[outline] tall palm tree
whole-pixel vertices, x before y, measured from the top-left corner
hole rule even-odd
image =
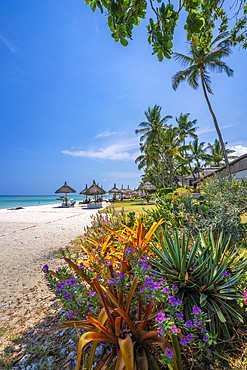
[[[197,121],[196,119],[192,121],[188,121],[188,116],[190,115],[189,113],[185,114],[183,114],[181,113],[178,119],[176,116],[176,122],[178,123],[179,131],[180,129],[179,134],[182,139],[183,137],[183,143],[185,147],[186,141],[186,137],[191,137],[195,139],[197,138],[197,134],[196,136],[195,132],[198,127],[195,127],[195,125]],[[191,167],[191,164],[188,157],[187,151],[185,149],[185,154],[192,176],[193,174],[194,179],[196,179]]]
[[[206,157],[207,163],[213,164],[213,165],[218,167],[224,164],[222,162],[224,159],[223,152],[219,142],[216,138],[215,141],[213,144],[208,143],[208,145],[206,148],[206,150],[210,150],[210,154],[207,154]],[[234,150],[226,149],[226,152],[229,159],[233,159],[238,157],[229,155],[235,152]],[[224,144],[227,145],[227,142]]]
[[[179,53],[174,53],[174,59],[183,66],[187,66],[188,68],[182,71],[177,72],[172,78],[172,84],[175,91],[181,82],[185,80],[189,83],[189,85],[195,89],[197,89],[199,85],[198,80],[200,78],[205,98],[212,116],[222,149],[227,169],[230,175],[230,169],[224,144],[217,120],[210,103],[207,93],[213,94],[210,87],[211,81],[207,70],[214,72],[226,72],[228,77],[233,76],[233,70],[228,67],[221,59],[225,57],[228,57],[231,51],[230,48],[231,44],[232,44],[227,32],[223,32],[218,35],[211,43],[209,46],[210,51],[205,51],[200,45],[199,37],[193,36],[191,46],[190,57]]]
[[[204,149],[205,142],[203,142],[199,143],[199,139],[197,138],[192,142],[190,142],[190,146],[191,154],[189,157],[191,161],[192,160],[196,161],[197,166],[199,169],[200,165],[200,160],[205,160],[206,158],[205,147]]]
[[[138,156],[135,160],[135,163],[138,164],[138,168],[139,170],[144,169],[152,169],[157,179],[158,184],[162,184],[162,180],[160,176],[160,164],[158,159],[159,157],[159,149],[156,144],[152,146],[147,148],[147,145],[140,143],[140,150],[142,154]]]
[[[168,126],[166,124],[167,121],[173,117],[169,115],[161,118],[161,107],[156,104],[152,110],[149,106],[147,111],[144,112],[145,116],[146,116],[147,120],[146,122],[141,122],[139,125],[140,128],[134,131],[137,134],[141,134],[140,140],[141,142],[145,141],[145,142],[149,147],[153,145],[157,144],[160,150],[161,159],[162,175],[162,179],[163,187],[165,186],[164,177],[164,165],[165,159],[162,153],[161,149],[160,140],[160,136]]]
[[[174,190],[173,175],[173,162],[172,164],[173,157],[176,157],[182,159],[181,151],[185,150],[184,146],[180,146],[183,140],[179,135],[179,128],[177,127],[169,127],[164,133],[162,137],[162,148],[168,157],[169,163],[170,187],[171,185],[173,192]]]

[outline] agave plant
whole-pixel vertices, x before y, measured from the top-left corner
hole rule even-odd
[[[79,336],[76,370],[80,369],[81,360],[83,349],[89,342],[93,342],[89,358],[86,369],[91,370],[94,360],[94,356],[98,341],[109,343],[111,346],[111,352],[104,356],[96,365],[95,370],[107,369],[124,370],[159,370],[159,365],[154,355],[155,351],[155,344],[164,353],[169,349],[175,353],[173,368],[169,364],[169,369],[182,370],[180,350],[173,347],[167,338],[160,336],[154,326],[156,317],[159,312],[155,307],[155,302],[151,300],[145,306],[140,292],[140,284],[137,277],[134,277],[130,287],[128,291],[124,291],[109,281],[104,287],[97,279],[89,279],[85,274],[80,272],[80,268],[67,258],[66,260],[69,264],[90,286],[93,291],[98,295],[102,308],[97,318],[94,313],[90,313],[85,320],[70,320],[59,325],[55,330],[67,327],[75,327]],[[127,262],[124,257],[121,263],[121,275],[125,274],[127,269]],[[113,266],[109,264],[109,273],[112,278],[115,276]],[[86,331],[83,335],[80,336],[78,329]]]
[[[247,259],[239,254],[241,247],[237,248],[231,246],[229,239],[226,243],[221,232],[215,242],[212,232],[208,236],[202,235],[192,242],[184,233],[180,240],[176,230],[172,237],[165,232],[156,235],[160,245],[159,248],[153,244],[151,249],[157,258],[150,257],[150,260],[156,272],[168,279],[171,284],[175,284],[179,286],[178,298],[184,302],[184,312],[187,319],[191,318],[193,306],[200,305],[208,315],[210,331],[214,334],[218,333],[230,340],[230,335],[226,323],[227,319],[231,324],[234,317],[243,323],[243,319],[236,306],[236,301],[244,297],[239,281],[245,277],[247,269]],[[227,279],[223,278],[227,275]]]

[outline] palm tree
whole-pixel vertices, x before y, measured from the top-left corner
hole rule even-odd
[[[179,135],[179,128],[177,127],[169,127],[165,132],[162,137],[162,148],[168,157],[169,163],[170,187],[171,185],[173,192],[174,190],[173,177],[173,165],[172,161],[174,156],[181,159],[179,160],[183,159],[181,154],[180,151],[184,151],[185,147],[180,145],[181,144],[183,140]]]
[[[188,68],[183,71],[178,71],[172,78],[172,84],[175,91],[181,82],[185,80],[189,83],[189,85],[195,89],[197,89],[199,85],[198,80],[200,77],[205,98],[212,116],[222,149],[227,169],[230,175],[230,169],[224,144],[217,120],[210,103],[207,93],[213,94],[210,87],[211,81],[207,70],[214,72],[225,72],[229,77],[233,75],[233,70],[228,67],[221,59],[225,57],[228,57],[231,51],[230,48],[231,44],[232,44],[227,32],[223,32],[218,35],[211,43],[209,46],[210,51],[205,51],[200,45],[199,37],[193,36],[191,46],[190,57],[179,53],[174,53],[174,57],[177,62],[181,63],[182,66],[188,66]]]
[[[206,149],[207,150],[209,149],[211,153],[206,156],[207,163],[213,163],[213,165],[218,167],[223,165],[222,162],[224,159],[223,152],[219,142],[216,138],[214,144],[212,144],[208,143],[208,145]],[[226,152],[229,159],[233,159],[238,157],[229,155],[235,152],[234,150],[226,149]],[[224,144],[227,145],[227,142]]]
[[[139,170],[144,169],[152,169],[157,179],[157,183],[159,184],[163,183],[159,173],[160,171],[160,164],[158,160],[159,156],[159,149],[156,144],[152,146],[147,148],[147,145],[140,143],[140,150],[142,154],[138,156],[135,160],[135,163],[138,164],[138,168]]]
[[[161,107],[156,104],[152,110],[149,106],[147,111],[144,112],[145,116],[146,116],[147,120],[146,122],[141,122],[139,125],[140,128],[134,131],[137,134],[141,134],[140,140],[141,142],[145,141],[145,142],[149,147],[153,145],[157,144],[160,151],[161,159],[162,175],[162,179],[163,187],[165,186],[164,177],[164,165],[165,159],[162,153],[161,149],[160,140],[160,136],[168,126],[166,124],[167,120],[172,118],[172,116],[168,115],[162,118],[161,117]]]
[[[188,121],[188,116],[190,115],[189,113],[185,114],[183,114],[181,113],[178,119],[176,116],[176,120],[178,124],[180,137],[183,138],[183,143],[185,147],[185,140],[187,136],[191,137],[195,139],[197,138],[197,135],[195,133],[195,132],[198,127],[194,127],[197,121],[196,119],[192,121]],[[185,152],[186,157],[191,173],[193,176],[195,180],[196,180],[195,176],[192,170],[190,162],[188,156],[186,149]]]
[[[189,157],[191,160],[195,160],[198,168],[200,168],[200,160],[205,160],[206,156],[204,145],[205,145],[205,142],[203,142],[199,143],[199,139],[197,138],[192,142],[190,142],[190,146],[191,154]]]

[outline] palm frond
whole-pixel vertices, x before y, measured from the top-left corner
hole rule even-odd
[[[231,49],[228,47],[227,46],[220,48],[216,48],[214,49],[204,57],[204,63],[206,64],[211,61],[215,60],[219,60],[223,58],[228,57],[231,53]]]
[[[183,71],[180,71],[175,74],[172,78],[172,86],[174,90],[176,90],[181,82],[185,80],[191,75],[196,68],[197,70],[197,65],[192,65],[192,66]]]
[[[174,52],[176,53],[173,53],[173,59],[177,62],[181,64],[181,66],[185,66],[192,65],[193,63],[193,59],[191,57],[178,53]]]
[[[223,39],[228,37],[229,36],[229,32],[225,31],[227,32],[223,32],[216,36],[216,38],[211,42],[210,47],[211,48],[214,44]]]
[[[199,70],[197,69],[195,69],[188,77],[187,79],[190,86],[194,88],[192,89],[197,89],[199,85],[198,83],[199,75]]]
[[[218,60],[215,60],[207,63],[207,67],[212,71],[218,73],[226,72],[225,73],[229,76],[227,77],[232,77],[234,73],[234,71],[230,68],[223,62]]]
[[[137,126],[140,127],[144,127],[148,129],[149,125],[150,126],[149,122],[142,122]]]
[[[203,77],[204,83],[208,92],[213,95],[213,94],[212,90],[210,86],[211,84],[211,80],[209,76],[205,71],[203,74]]]
[[[160,120],[161,125],[162,124],[167,122],[168,120],[174,118],[170,115],[168,115],[166,116]]]

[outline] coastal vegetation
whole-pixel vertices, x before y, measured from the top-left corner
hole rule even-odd
[[[66,314],[63,319],[53,330],[66,329],[71,330],[76,329],[78,336],[77,362],[70,362],[77,369],[138,369],[142,370],[155,369],[206,369],[216,365],[223,368],[233,369],[227,360],[236,347],[240,345],[241,331],[245,331],[247,287],[246,277],[247,261],[245,256],[246,240],[246,226],[243,222],[243,218],[246,213],[247,195],[245,181],[237,183],[225,174],[221,174],[206,182],[203,188],[204,200],[193,200],[188,189],[182,189],[159,196],[157,206],[138,214],[117,210],[112,204],[106,211],[93,215],[91,227],[87,227],[76,252],[67,247],[59,251],[68,265],[53,272],[46,264],[43,268],[47,285],[64,307]],[[95,357],[97,346],[105,345],[105,351],[101,358]]]
[[[183,182],[183,177],[190,175],[195,182],[198,178],[195,169],[199,170],[205,167],[219,167],[224,166],[224,151],[225,150],[228,159],[235,159],[234,151],[226,147],[227,143],[224,143],[224,149],[216,138],[213,144],[209,143],[206,147],[205,142],[200,142],[196,133],[197,127],[197,119],[190,120],[189,113],[183,114],[182,112],[179,117],[175,117],[175,124],[172,123],[172,116],[168,115],[162,118],[160,106],[155,105],[152,109],[150,108],[144,112],[147,120],[139,124],[139,128],[135,130],[135,133],[140,135],[140,149],[141,153],[135,160],[139,170],[143,170],[142,181],[149,181],[154,184],[159,188],[171,187],[173,191],[182,184],[178,185],[178,181]],[[192,139],[188,143],[188,138]]]

